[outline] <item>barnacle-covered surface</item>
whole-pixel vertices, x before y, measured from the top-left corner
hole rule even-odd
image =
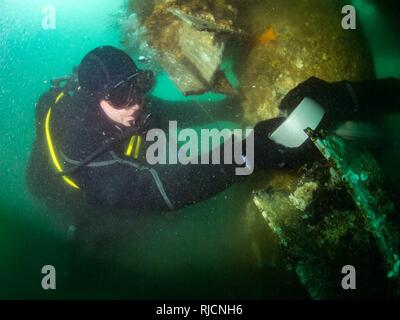
[[[232,0],[205,1],[189,0],[153,0],[149,1],[131,1],[130,9],[137,15],[142,27],[146,29],[146,43],[157,53],[156,58],[162,67],[185,95],[200,94],[211,91],[233,95],[237,94],[219,68],[225,56],[233,57],[234,70],[240,81],[239,90],[243,97],[243,117],[248,124],[254,124],[258,121],[277,116],[279,112],[278,105],[282,98],[294,87],[311,76],[315,76],[330,81],[366,79],[374,76],[374,65],[360,25],[354,30],[342,30],[342,1],[298,0],[294,6],[292,0],[252,0],[248,1]]]
[[[244,111],[244,116],[248,123],[254,124],[258,121],[274,117],[279,114],[278,106],[283,97],[294,87],[311,76],[315,76],[328,81],[351,80],[358,80],[374,77],[374,65],[360,25],[354,30],[343,30],[341,24],[343,16],[341,10],[343,5],[341,1],[300,0],[294,5],[291,0],[255,0],[246,5],[241,6],[238,21],[239,26],[252,36],[248,41],[238,42],[238,50],[243,52],[236,59],[236,73],[239,78],[244,99],[243,105]],[[273,30],[272,36],[268,37],[268,30]]]
[[[358,278],[357,297],[373,297],[376,293],[372,288],[386,286],[386,295],[397,296],[399,263],[398,258],[399,246],[398,229],[395,222],[395,211],[392,201],[384,188],[385,184],[379,166],[369,153],[359,145],[345,141],[334,136],[314,140],[329,162],[317,162],[311,167],[302,167],[297,178],[293,176],[284,183],[279,179],[272,180],[268,188],[255,193],[254,201],[269,226],[278,237],[301,281],[313,299],[342,298],[351,297],[351,293],[344,291],[341,286],[341,268],[346,265],[354,265],[363,279]],[[370,267],[361,268],[366,265]]]
[[[334,184],[329,187],[329,169],[318,167],[309,170],[305,170],[303,175],[288,186],[282,189],[275,188],[273,180],[271,188],[255,193],[254,201],[273,232],[278,235],[281,243],[291,262],[291,266],[297,273],[301,283],[304,285],[312,299],[320,299],[337,298],[343,295],[339,282],[341,267],[357,260],[358,263],[369,256],[373,244],[372,239],[364,229],[362,222],[357,215],[356,210],[343,187]],[[296,207],[295,202],[307,202],[307,209],[301,210]],[[313,191],[306,186],[310,183],[318,183],[320,189]],[[331,199],[332,193],[336,193],[340,202]]]
[[[376,240],[379,248],[383,256],[388,278],[399,281],[400,257],[400,242],[399,229],[396,225],[395,221],[397,217],[395,206],[387,191],[384,189],[385,179],[378,164],[368,151],[358,144],[354,145],[334,135],[329,137],[312,137],[315,144],[327,160],[331,163],[338,175],[340,175],[360,212],[365,224],[366,229],[372,233]]]
[[[166,1],[162,0],[151,0],[141,1],[131,0],[133,1],[129,1],[129,5],[128,10],[131,14],[132,12],[136,14],[137,14],[139,18],[141,23],[142,23],[150,16],[154,9],[155,5]]]

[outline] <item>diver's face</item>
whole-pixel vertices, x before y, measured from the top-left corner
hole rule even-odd
[[[109,119],[113,121],[126,127],[130,127],[135,124],[136,118],[139,111],[141,110],[142,106],[141,104],[137,103],[132,104],[122,109],[118,109],[113,107],[110,103],[105,100],[100,100],[100,106]]]

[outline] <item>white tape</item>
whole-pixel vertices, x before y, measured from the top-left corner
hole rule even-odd
[[[296,148],[302,145],[308,138],[308,136],[304,130],[308,128],[315,130],[322,120],[325,114],[325,111],[317,102],[310,98],[306,97],[302,101],[283,123],[271,134],[270,139],[279,144],[292,148]]]

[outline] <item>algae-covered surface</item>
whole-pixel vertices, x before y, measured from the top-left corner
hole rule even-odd
[[[348,291],[345,295],[339,281],[338,271],[345,265],[369,265],[362,272],[363,279],[360,283],[358,295],[368,297],[374,296],[377,287],[386,286],[385,297],[397,297],[398,292],[399,252],[399,222],[393,200],[386,191],[380,167],[366,149],[359,145],[344,140],[335,136],[314,139],[325,159],[311,167],[303,167],[296,178],[284,185],[278,182],[272,181],[269,189],[254,193],[254,201],[268,224],[277,235],[302,283],[313,299],[331,299],[352,296]]]
[[[342,18],[341,11],[342,3],[338,1],[319,1],[307,0],[297,1],[294,6],[291,1],[254,1],[253,5],[244,7],[239,22],[243,24],[245,31],[256,37],[242,47],[249,48],[235,68],[240,80],[245,99],[243,104],[245,119],[252,124],[266,118],[271,118],[279,115],[278,105],[281,100],[291,89],[311,76],[315,76],[331,82],[343,79],[356,80],[368,79],[374,76],[374,69],[367,42],[362,32],[361,28],[347,32],[343,30],[340,23]],[[264,37],[269,29],[274,33],[273,37]]]
[[[161,64],[184,94],[199,94],[210,91],[234,94],[226,80],[216,76],[224,73],[216,73],[224,57],[234,56],[233,68],[239,80],[238,90],[242,93],[243,119],[253,125],[258,121],[279,116],[278,105],[282,98],[294,87],[311,76],[315,76],[330,81],[338,81],[343,79],[360,80],[374,77],[374,69],[372,56],[369,51],[368,44],[361,27],[356,30],[346,31],[342,29],[342,1],[300,0],[294,6],[291,0],[271,1],[257,0],[245,2],[241,1],[226,0],[216,1],[155,1],[153,5],[139,11],[146,29],[145,40],[156,53],[155,59]],[[185,38],[191,38],[191,44],[185,43]]]

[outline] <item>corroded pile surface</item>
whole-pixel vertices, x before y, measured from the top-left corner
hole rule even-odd
[[[240,35],[242,31],[234,28],[234,21],[237,15],[237,10],[224,0],[214,1],[154,1],[147,4],[132,5],[146,30],[146,41],[157,53],[156,57],[160,65],[169,75],[184,95],[200,94],[211,91],[232,95],[236,95],[236,91],[231,86],[220,67],[223,60],[227,40],[233,35]]]
[[[278,105],[282,98],[294,87],[311,76],[315,76],[330,81],[367,79],[374,76],[374,64],[359,24],[357,30],[343,30],[341,24],[343,16],[341,10],[343,5],[341,1],[301,0],[294,5],[292,0],[226,0],[210,1],[154,0],[144,2],[133,1],[131,7],[138,16],[142,26],[146,29],[146,42],[155,51],[159,63],[185,95],[200,94],[211,91],[233,95],[237,94],[226,78],[221,68],[221,64],[228,55],[233,60],[234,70],[239,80],[239,90],[243,97],[243,117],[247,124],[254,124],[258,121],[277,116],[279,112]]]
[[[320,138],[313,138],[317,146],[328,162],[315,163],[312,167],[302,169],[298,178],[291,177],[282,183],[282,178],[273,180],[268,189],[256,193],[254,199],[255,203],[270,227],[278,236],[293,265],[302,283],[313,299],[339,298],[346,297],[339,281],[341,268],[346,265],[357,266],[365,280],[358,294],[371,298],[377,293],[370,289],[376,286],[382,288],[382,283],[393,285],[394,289],[386,292],[397,296],[399,269],[399,231],[395,219],[397,214],[392,201],[385,188],[384,178],[378,164],[367,150],[361,145],[348,142],[336,136]]]
[[[342,6],[340,1],[300,0],[294,6],[292,1],[286,0],[253,1],[252,5],[244,6],[239,17],[239,22],[244,31],[256,37],[241,46],[244,50],[235,68],[241,84],[241,90],[245,97],[243,105],[245,118],[251,125],[262,119],[275,117],[279,114],[278,105],[282,98],[293,88],[311,76],[315,76],[328,81],[351,80],[359,80],[374,77],[374,67],[372,58],[369,54],[369,49],[360,29],[346,31],[341,28],[342,17],[341,10]],[[268,38],[268,29],[271,34]]]
[[[223,0],[211,1],[154,0],[150,1],[132,1],[131,9],[136,17],[133,31],[138,29],[147,46],[153,50],[155,59],[185,95],[200,94],[210,91],[236,95],[237,91],[232,87],[220,67],[226,57],[232,60],[234,72],[239,80],[239,91],[242,97],[243,119],[246,124],[254,125],[258,121],[278,116],[280,112],[278,107],[281,100],[292,88],[312,76],[331,81],[368,79],[375,76],[373,60],[360,26],[355,30],[343,30],[341,9],[343,5],[342,1],[298,0]],[[379,244],[371,233],[367,231],[363,217],[340,176],[327,165],[321,162],[299,172],[273,175],[268,188],[255,194],[254,199],[249,196],[243,215],[248,220],[249,236],[254,230],[254,224],[260,224],[253,214],[261,212],[273,232],[277,235],[302,283],[312,298],[331,298],[344,297],[340,285],[340,270],[346,264],[371,265],[370,269],[360,276],[364,282],[372,287],[385,281],[385,269]],[[261,243],[254,239],[251,245],[256,264],[261,268],[270,255],[265,258]],[[361,294],[373,296],[369,288],[361,288]]]

